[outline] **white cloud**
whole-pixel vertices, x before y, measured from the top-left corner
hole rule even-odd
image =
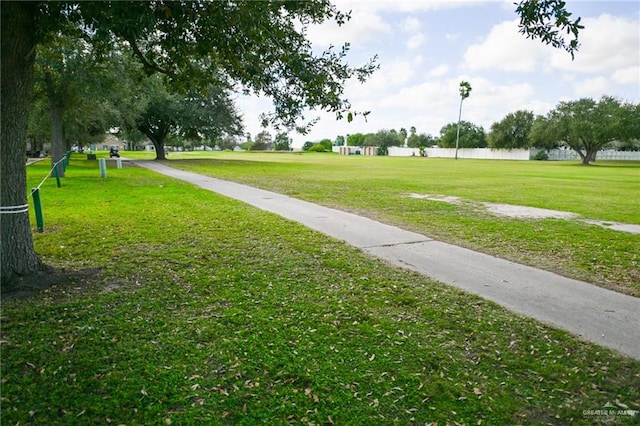
[[[433,68],[427,73],[427,77],[437,77],[445,75],[448,72],[450,68],[447,64],[441,64]]]
[[[541,41],[528,39],[518,34],[518,20],[506,21],[494,26],[486,37],[479,43],[471,45],[466,51],[464,64],[472,70],[492,70],[532,72],[541,67],[547,72],[551,68],[580,73],[593,73],[614,72],[620,69],[640,65],[640,21],[622,17],[615,17],[605,14],[595,18],[585,18],[581,23],[586,27],[579,33],[580,47],[573,60],[567,52],[544,45]],[[628,74],[618,75],[618,79],[626,79]]]
[[[640,21],[636,18],[635,20],[603,14],[596,18],[586,18],[581,22],[585,27],[579,34],[580,47],[573,62],[570,56],[560,50],[554,52],[550,64],[554,68],[576,72],[589,73],[616,72],[616,70],[640,65]]]
[[[617,69],[613,74],[613,80],[620,84],[631,85],[635,85],[637,89],[636,96],[640,90],[640,64],[636,65],[625,68]]]
[[[535,91],[532,85],[525,83],[506,84],[502,85],[477,76],[460,75],[456,77],[442,80],[434,80],[403,88],[399,91],[379,98],[374,107],[380,111],[398,111],[398,117],[420,117],[419,127],[435,135],[443,125],[457,120],[460,99],[458,89],[461,80],[472,81],[473,89],[469,98],[464,101],[463,110],[463,119],[470,121],[483,126],[487,129],[494,122],[499,120],[510,112],[521,109],[534,109],[538,113],[545,113],[544,108],[534,102]],[[407,120],[395,121],[405,126],[418,125],[407,123]],[[374,110],[371,120],[378,120]]]
[[[445,36],[446,40],[450,42],[458,40],[460,38],[460,34],[447,33]]]
[[[403,22],[402,27],[402,31],[409,34],[419,32],[421,28],[421,26],[420,22],[417,18],[413,17],[407,17]]]
[[[380,69],[374,73],[364,85],[357,85],[369,96],[379,96],[379,95],[409,82],[415,75],[416,70],[422,61],[422,56],[417,56],[411,60],[407,59],[399,59],[382,63]]]
[[[391,27],[383,20],[381,16],[370,10],[365,10],[354,11],[351,20],[339,27],[334,21],[326,22],[320,25],[310,26],[308,32],[308,38],[314,46],[327,47],[330,45],[340,46],[347,42],[354,44],[361,44],[370,39],[375,39],[391,32]]]
[[[546,102],[532,99],[522,105],[519,109],[532,111],[536,115],[546,115],[548,112],[556,107],[557,103]],[[499,117],[496,121],[502,118],[503,117]],[[513,112],[512,110],[508,112]]]
[[[481,43],[471,45],[464,54],[464,65],[472,70],[482,70],[495,69],[504,71],[533,72],[540,59],[545,53],[544,46],[537,42],[518,35],[518,20],[503,22],[494,26]]]
[[[407,44],[407,48],[410,50],[416,50],[420,48],[423,44],[425,39],[424,35],[421,33],[412,36],[408,39]]]
[[[378,105],[383,108],[403,108],[409,110],[421,110],[427,108],[440,107],[448,104],[453,92],[451,90],[449,82],[439,81],[429,81],[423,83],[403,88],[399,91],[388,95],[380,99]]]
[[[390,0],[335,0],[331,2],[336,5],[339,10],[343,11],[367,9],[373,11],[404,12],[425,12],[446,9],[464,7],[490,2],[486,0],[419,0],[406,1]]]
[[[400,32],[407,34],[408,40],[407,38],[406,45],[408,50],[416,50],[420,48],[424,43],[425,39],[425,35],[420,31],[422,26],[420,20],[413,16],[409,16],[403,20],[403,21],[400,25]]]
[[[501,3],[501,7],[502,9],[507,11],[512,12],[515,10],[514,3],[516,3],[512,0],[500,0],[499,3]]]
[[[575,95],[580,98],[584,97],[599,98],[604,94],[609,92],[610,84],[607,78],[601,76],[590,78],[575,82],[573,86]]]
[[[471,81],[473,89],[469,98],[464,101],[465,115],[467,120],[482,125],[487,131],[493,122],[500,120],[507,114],[514,111],[522,109],[527,109],[531,104],[535,94],[535,90],[531,84],[523,83],[499,84],[483,78],[475,77],[471,77],[466,81]]]

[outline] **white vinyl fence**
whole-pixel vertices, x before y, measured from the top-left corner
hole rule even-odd
[[[596,161],[601,160],[640,160],[640,151],[621,151],[610,149],[598,151],[596,157]],[[580,160],[580,155],[572,149],[562,148],[547,151],[547,153],[549,160]],[[540,150],[532,150],[532,159]]]
[[[531,156],[530,150],[526,149],[515,149],[511,150],[501,149],[479,148],[463,148],[458,150],[458,158],[467,159],[489,159],[512,160],[529,160]],[[425,148],[422,155],[427,157],[438,158],[455,158],[455,148]],[[421,150],[417,148],[388,147],[388,156],[421,156]]]
[[[458,150],[458,158],[471,159],[524,160],[522,161],[531,160],[542,150],[536,149],[501,149],[479,148],[463,148]],[[400,156],[404,157],[419,156],[423,156],[435,158],[455,158],[455,148],[427,148],[423,150],[416,148],[388,147],[388,156]],[[620,151],[610,149],[597,152],[596,160],[631,160],[640,161],[640,151]],[[547,151],[548,160],[580,160],[578,153],[570,149],[564,148]]]

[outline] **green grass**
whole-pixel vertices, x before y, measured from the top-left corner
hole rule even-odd
[[[2,424],[411,424],[592,424],[596,421],[613,420],[612,424],[636,424],[638,417],[595,418],[583,412],[602,409],[609,403],[640,410],[640,363],[508,311],[492,303],[366,257],[357,250],[282,218],[139,168],[109,169],[108,178],[100,179],[96,163],[73,158],[60,190],[49,180],[42,189],[46,232],[34,235],[37,250],[47,263],[66,269],[102,267],[97,279],[71,282],[43,292],[29,300],[2,303]],[[43,163],[28,167],[30,186],[38,183],[48,168]]]
[[[170,162],[172,166],[260,187],[339,209],[350,211],[421,233],[437,239],[551,271],[640,297],[640,235],[620,232],[585,223],[583,219],[640,224],[640,164],[636,162],[600,162],[594,166],[585,167],[576,162],[533,162],[342,156],[330,154],[224,153],[174,153]],[[470,202],[489,202],[519,205],[578,213],[582,218],[575,220],[546,219],[542,220],[497,217],[473,206]],[[467,203],[456,205],[407,197],[413,193],[463,197]],[[200,154],[209,157],[197,159]]]

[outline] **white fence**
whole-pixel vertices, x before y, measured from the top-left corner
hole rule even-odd
[[[536,149],[501,149],[479,148],[463,148],[458,150],[458,158],[469,159],[523,160],[531,160],[542,150]],[[455,148],[428,148],[424,149],[422,154],[419,148],[388,147],[388,156],[399,156],[404,157],[419,156],[423,156],[435,158],[455,158]],[[598,151],[596,160],[631,160],[640,161],[640,151],[619,151],[610,149]],[[549,160],[580,160],[578,153],[570,149],[564,149],[547,150],[547,155]]]
[[[640,161],[640,151],[621,151],[610,149],[598,151],[596,156],[596,160],[633,160]],[[580,160],[580,157],[578,153],[571,149],[564,148],[562,149],[556,149],[547,151],[548,160]],[[540,150],[533,150],[532,148],[531,153],[532,159]]]
[[[529,149],[515,149],[511,150],[501,149],[479,148],[463,148],[458,150],[458,158],[469,159],[489,159],[512,160],[528,160],[532,157]],[[425,157],[440,158],[455,158],[455,148],[425,148],[423,151]],[[421,150],[417,148],[388,147],[388,156],[421,156]]]

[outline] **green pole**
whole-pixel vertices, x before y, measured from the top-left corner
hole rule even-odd
[[[60,178],[60,174],[58,168],[59,166],[60,168],[60,163],[57,163],[54,168],[54,172],[56,179],[58,189],[59,188],[61,187]]]
[[[39,193],[39,188],[35,188],[31,191],[33,199],[35,212],[37,227],[38,232],[43,233],[44,225],[42,209]]]
[[[69,161],[69,151],[67,151],[67,152],[63,158],[63,169],[66,173],[66,169],[68,165]]]

